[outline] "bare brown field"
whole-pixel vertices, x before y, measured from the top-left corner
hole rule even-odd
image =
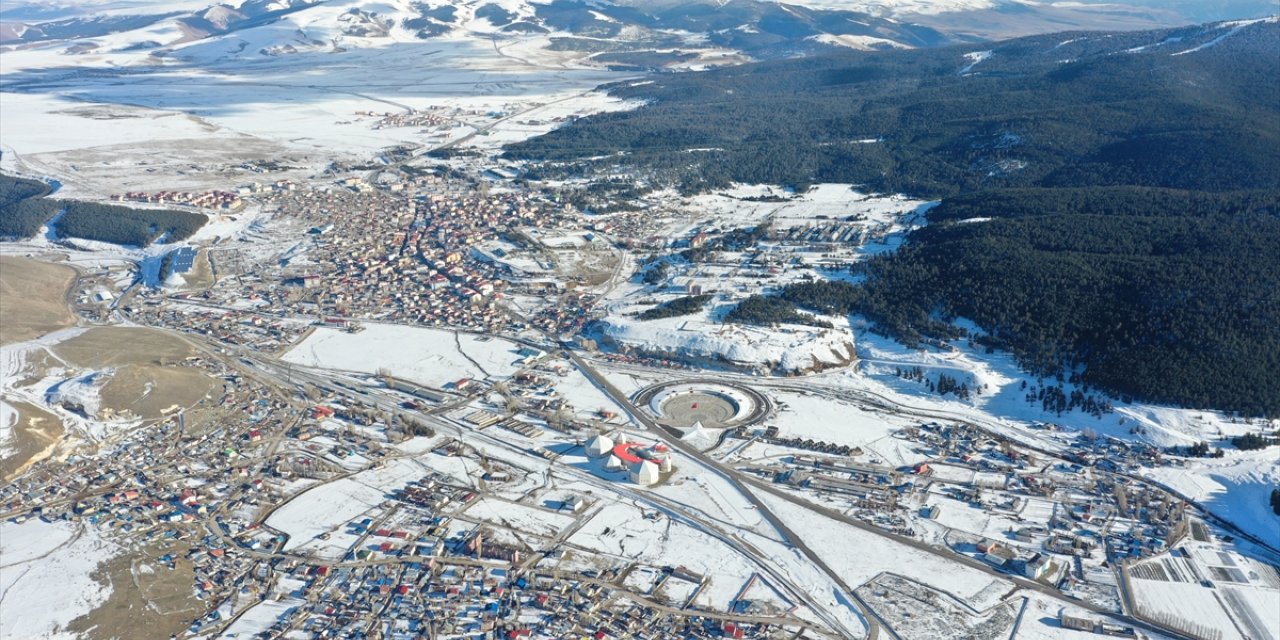
[[[53,348],[57,356],[78,367],[97,369],[129,365],[174,364],[195,353],[191,346],[166,332],[146,328],[124,327],[101,327],[91,329],[80,335],[60,343]]]
[[[190,271],[182,275],[187,289],[196,291],[205,290],[213,286],[214,282],[212,268],[210,264],[207,249],[200,249],[197,254]]]
[[[83,638],[102,640],[164,639],[184,631],[192,620],[201,616],[205,610],[204,604],[195,598],[192,589],[194,575],[192,563],[183,557],[189,547],[180,543],[154,543],[134,552],[126,553],[100,565],[93,576],[99,583],[111,585],[111,592],[106,601],[93,611],[71,622],[67,629]],[[173,570],[154,560],[166,553],[174,554],[177,566]]]
[[[66,305],[66,295],[76,276],[75,270],[68,266],[17,257],[2,256],[0,260],[0,344],[8,344],[33,339],[53,331],[74,325],[76,319]]]
[[[15,451],[12,455],[0,458],[0,480],[7,481],[23,472],[26,468],[48,455],[62,438],[65,432],[64,425],[57,416],[37,406],[23,402],[14,402],[10,404],[18,411],[18,419],[11,432],[10,440],[5,443],[7,448]]]
[[[130,364],[116,369],[101,391],[101,409],[120,413],[125,412],[146,420],[158,419],[171,410],[193,406],[213,390],[215,381],[200,369],[170,366],[138,365]]]

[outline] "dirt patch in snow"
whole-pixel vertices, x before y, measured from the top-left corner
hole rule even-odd
[[[10,344],[33,339],[56,330],[74,325],[75,319],[66,304],[66,294],[75,279],[76,271],[67,266],[23,258],[5,256],[0,258],[0,344]]]
[[[154,365],[175,364],[196,353],[190,345],[167,332],[144,328],[124,327],[102,327],[89,330],[54,347],[55,354],[74,366],[92,369],[100,369],[130,365]]]

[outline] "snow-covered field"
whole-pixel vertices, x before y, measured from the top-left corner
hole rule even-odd
[[[35,174],[62,177],[72,195],[100,197],[127,189],[228,188],[255,175],[225,170],[248,159],[277,159],[310,173],[337,156],[367,158],[390,146],[432,147],[467,139],[487,148],[546,132],[571,115],[633,106],[591,90],[596,86],[622,78],[622,74],[580,64],[581,52],[553,50],[549,35],[504,35],[492,42],[496,30],[485,20],[472,20],[454,33],[423,40],[401,23],[419,13],[407,3],[368,3],[363,0],[320,2],[257,26],[199,39],[188,38],[189,29],[169,17],[144,28],[79,40],[35,43],[5,52],[5,77],[0,89],[0,120],[6,164]],[[401,114],[445,109],[451,124],[437,127],[373,127],[376,119],[356,113]],[[368,9],[393,22],[385,34],[352,35],[347,23],[352,9]],[[114,7],[75,7],[86,13],[148,11],[140,6]]]
[[[0,638],[17,640],[25,638],[70,639],[78,636],[64,629],[70,622],[92,611],[104,602],[111,593],[111,586],[99,583],[92,575],[99,565],[114,556],[115,546],[105,541],[93,528],[83,528],[68,522],[49,523],[39,520],[31,520],[21,524],[0,522],[0,605],[5,613],[0,618]]]
[[[598,412],[602,410],[609,411],[622,417],[623,409],[597,387],[579,370],[575,367],[566,369],[566,376],[552,380],[556,392],[572,405],[580,418],[599,417]],[[615,418],[614,421],[619,421],[623,418]]]
[[[1280,453],[1272,448],[1250,452],[1232,452],[1224,458],[1188,460],[1184,466],[1166,466],[1144,469],[1144,475],[1169,487],[1190,499],[1197,501],[1211,511],[1263,540],[1280,541],[1280,519],[1271,511],[1269,503],[1271,491],[1280,485]]]
[[[353,333],[335,329],[320,328],[288,352],[283,359],[294,364],[368,374],[375,374],[384,368],[398,377],[438,389],[464,378],[495,380],[508,377],[519,369],[519,345],[500,338],[483,339],[473,334],[436,329],[369,323],[361,332]]]
[[[484,498],[468,506],[465,512],[465,518],[502,526],[546,537],[551,537],[570,525],[575,520],[572,516],[526,505],[488,498]]]
[[[719,609],[725,608],[754,572],[753,567],[715,539],[693,528],[667,521],[645,519],[637,509],[621,504],[606,506],[568,540],[569,544],[616,557],[657,566],[679,563],[695,573],[711,576],[711,584],[698,595],[697,603]]]
[[[284,550],[293,550],[308,544],[321,533],[341,531],[345,524],[374,509],[389,499],[390,492],[430,473],[430,469],[410,459],[396,459],[378,467],[307,490],[278,509],[267,519],[266,524],[290,536]]]
[[[275,598],[269,598],[253,606],[246,611],[231,625],[224,630],[220,637],[229,638],[251,637],[267,629],[289,612],[307,603],[302,595],[306,585],[306,581],[291,577],[285,577],[280,580],[273,590]]]
[[[851,526],[836,522],[768,494],[758,493],[759,497],[777,514],[849,584],[855,588],[883,572],[907,572],[912,578],[955,597],[976,609],[982,610],[994,605],[1013,588],[1013,584],[1003,579],[997,579],[983,572],[951,562]]]
[[[845,401],[793,391],[772,390],[770,394],[777,408],[769,423],[778,426],[780,437],[810,439],[844,445],[865,447],[876,441],[886,437],[901,427],[912,426],[918,422],[904,417],[857,406]]]
[[[682,356],[726,361],[741,366],[757,366],[767,369],[778,368],[789,371],[836,365],[848,361],[853,347],[849,332],[839,329],[825,329],[796,325],[787,325],[776,330],[729,324],[716,324],[693,317],[678,317],[644,321],[631,318],[613,316],[602,322],[601,333],[615,343],[642,350],[647,353],[676,354]]]

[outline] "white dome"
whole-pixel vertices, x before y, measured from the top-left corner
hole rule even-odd
[[[649,460],[643,460],[638,463],[632,465],[630,469],[630,479],[637,484],[644,485],[650,485],[660,481],[660,471],[658,465]]]
[[[602,457],[610,453],[615,445],[612,439],[605,435],[600,434],[591,438],[586,444],[586,452],[589,457]]]

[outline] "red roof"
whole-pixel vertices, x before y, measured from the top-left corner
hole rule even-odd
[[[630,464],[638,464],[644,460],[632,452],[631,449],[642,446],[637,443],[624,443],[614,446],[612,453],[624,462]]]

